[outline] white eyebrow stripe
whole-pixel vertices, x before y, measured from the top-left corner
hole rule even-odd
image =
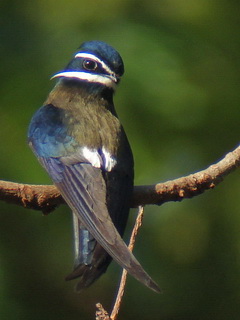
[[[114,77],[110,76],[103,76],[95,74],[85,72],[75,71],[64,71],[54,75],[51,79],[58,77],[73,78],[79,79],[81,80],[85,80],[89,82],[98,83],[105,85],[114,89],[116,88],[116,81]]]
[[[114,74],[114,72],[101,60],[94,55],[92,54],[82,52],[75,54],[75,58],[82,58],[91,59],[101,64],[102,67],[110,74]]]

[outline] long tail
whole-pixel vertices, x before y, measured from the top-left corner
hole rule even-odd
[[[84,228],[75,214],[73,213],[74,239],[74,250],[75,254],[74,269],[72,273],[68,275],[65,279],[68,280],[72,280],[79,277],[79,281],[76,286],[76,291],[79,292],[84,289],[88,287],[93,283],[104,273],[105,273],[109,265],[112,260],[111,256],[99,245],[86,228]]]

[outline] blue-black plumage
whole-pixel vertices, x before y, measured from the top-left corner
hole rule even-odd
[[[102,41],[90,41],[83,44],[65,69],[54,76],[58,80],[43,106],[36,112],[31,121],[28,134],[29,143],[40,162],[47,171],[54,183],[73,212],[75,253],[74,271],[65,279],[69,280],[79,277],[78,291],[92,284],[107,268],[112,258],[137,279],[155,291],[159,291],[158,286],[143,269],[121,238],[125,228],[129,212],[129,203],[133,188],[133,157],[129,143],[115,111],[113,103],[113,93],[124,71],[123,61],[117,51]]]

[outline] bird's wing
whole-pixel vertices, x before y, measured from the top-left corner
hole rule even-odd
[[[105,150],[100,151],[80,146],[71,134],[69,128],[62,122],[66,115],[64,110],[49,104],[39,109],[33,117],[29,128],[28,135],[29,144],[41,163],[45,168],[67,203],[79,220],[90,233],[97,241],[113,258],[117,262],[138,280],[154,290],[158,292],[159,288],[144,270],[129,250],[116,229],[109,215],[106,203],[106,185],[103,176],[104,170],[109,172],[115,169],[116,160]]]
[[[54,158],[47,158],[41,157],[39,160],[48,172],[67,203],[74,213],[97,241],[113,258],[116,262],[124,268],[133,276],[138,280],[153,290],[159,292],[160,290],[156,283],[150,277],[145,271],[127,247],[115,227],[108,213],[106,202],[106,185],[100,168],[94,166],[85,159],[80,156],[74,156],[70,161],[68,157]]]

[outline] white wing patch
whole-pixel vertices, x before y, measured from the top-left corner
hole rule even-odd
[[[61,157],[61,162],[66,165],[68,166],[87,161],[88,162],[94,167],[103,169],[109,172],[113,169],[117,162],[116,158],[107,151],[104,147],[103,147],[100,152],[99,149],[91,149],[87,147],[82,147],[77,150],[79,151],[73,154],[73,155]]]
[[[117,162],[117,161],[114,156],[112,156],[103,146],[103,148],[102,152],[103,150],[104,162],[104,166],[105,170],[109,172],[113,169]]]
[[[92,150],[86,147],[83,147],[81,150],[83,156],[90,162],[92,166],[97,168],[101,168],[103,164],[103,161],[100,155],[96,149],[92,149]]]
[[[102,152],[102,156],[97,149],[92,149],[92,150],[86,147],[83,147],[82,150],[81,150],[84,157],[85,158],[91,163],[91,165],[97,168],[102,168],[109,172],[113,169],[117,162],[114,156],[112,156],[103,146]]]

